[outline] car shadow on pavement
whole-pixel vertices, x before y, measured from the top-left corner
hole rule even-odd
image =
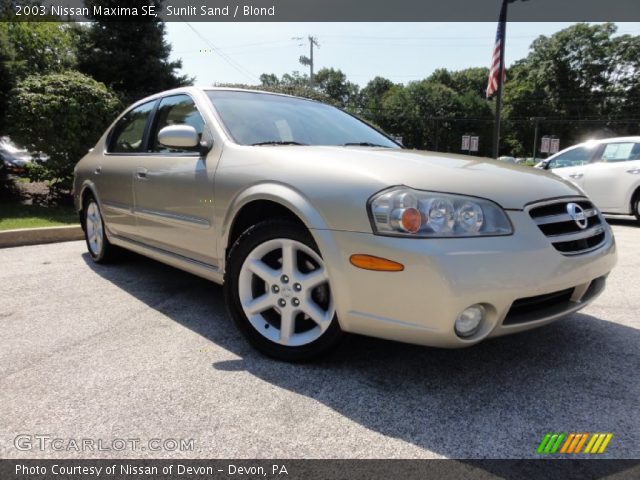
[[[605,216],[607,223],[611,225],[623,226],[639,228],[640,224],[633,216]]]
[[[639,359],[640,330],[585,314],[575,314],[559,322],[540,329],[487,341],[467,349],[447,350],[408,345],[352,335],[333,353],[314,363],[290,364],[266,358],[249,347],[224,312],[222,288],[208,281],[134,254],[127,254],[127,260],[112,266],[95,265],[85,253],[86,264],[102,277],[168,317],[236,355],[239,359],[213,363],[212,368],[226,372],[245,371],[272,385],[311,398],[372,431],[413,444],[442,456],[458,458],[537,458],[535,451],[545,432],[614,432],[614,440],[608,450],[608,458],[637,458],[640,430],[636,410],[640,391],[636,375]],[[197,316],[189,309],[172,307],[171,297],[181,304],[197,305]],[[322,433],[339,436],[340,431]]]

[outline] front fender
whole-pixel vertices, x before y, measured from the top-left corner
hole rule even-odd
[[[315,237],[314,230],[325,230],[329,228],[326,221],[317,209],[313,207],[311,201],[300,191],[288,185],[276,182],[261,182],[250,186],[235,195],[226,209],[221,225],[218,258],[224,258],[224,252],[227,245],[233,222],[237,215],[244,206],[254,201],[265,200],[279,204],[288,209],[300,219]]]

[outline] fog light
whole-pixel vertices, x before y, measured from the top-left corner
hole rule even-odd
[[[484,307],[478,303],[465,309],[458,317],[455,322],[455,332],[460,337],[468,337],[474,335],[479,329],[486,316],[486,311]]]

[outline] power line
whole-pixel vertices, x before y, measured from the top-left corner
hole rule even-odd
[[[247,78],[252,82],[258,81],[256,76],[236,62],[223,52],[208,39],[205,37],[198,31],[188,22],[185,22],[188,27],[199,37],[215,52],[232,67]]]

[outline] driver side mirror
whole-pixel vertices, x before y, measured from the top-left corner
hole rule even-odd
[[[158,133],[158,142],[166,147],[179,149],[186,148],[194,148],[199,146],[200,140],[195,128],[190,125],[170,125],[161,129]]]
[[[158,132],[158,142],[166,147],[178,149],[193,149],[197,148],[200,155],[204,157],[212,148],[212,140],[201,139],[194,127],[190,125],[182,124],[184,125],[170,125],[163,128]],[[206,133],[202,137],[207,137]]]

